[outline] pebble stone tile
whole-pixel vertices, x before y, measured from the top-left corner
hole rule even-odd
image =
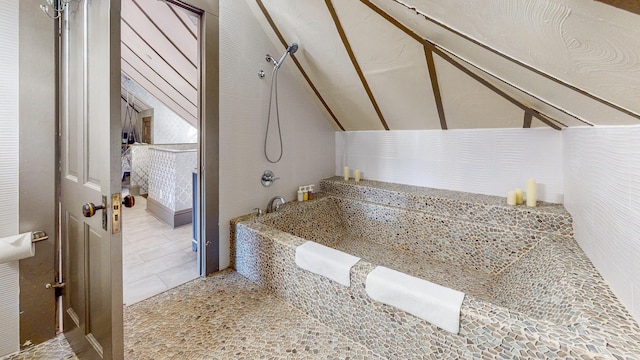
[[[365,181],[363,186],[333,178],[320,182],[329,192],[310,202],[285,204],[280,212],[259,217],[248,215],[232,220],[232,245],[233,263],[238,272],[302,311],[384,357],[392,359],[426,358],[549,359],[640,359],[640,327],[614,295],[573,238],[572,220],[562,205],[541,203],[534,209],[507,206],[494,197]],[[366,293],[364,284],[368,273],[381,264],[466,292],[461,311],[461,326],[459,334],[451,334],[400,310],[371,300]],[[298,268],[295,264],[295,248],[309,240],[355,254],[362,258],[351,270],[351,287],[345,287],[326,278]],[[476,214],[504,214],[490,220]],[[443,213],[432,213],[433,209],[446,209]],[[424,202],[431,208],[419,207]]]
[[[65,337],[61,334],[52,339],[37,345],[23,349],[19,353],[3,357],[2,360],[76,360],[78,359],[71,348]]]
[[[227,270],[206,278],[200,278],[125,309],[125,359],[521,359],[640,359],[640,327],[623,307],[572,237],[572,220],[562,205],[541,203],[534,209],[504,206],[501,198],[392,184],[364,181],[359,185],[333,178],[320,182],[327,192],[311,202],[285,204],[280,212],[259,218],[249,214],[232,220],[231,262],[239,272]],[[364,287],[367,274],[381,264],[466,292],[461,311],[460,334],[450,334],[410,314],[369,299]],[[351,270],[351,287],[346,287],[295,266],[295,248],[310,239],[363,257]],[[60,336],[5,359],[76,359],[65,339]]]
[[[125,308],[125,359],[305,359],[382,359],[364,346],[352,340],[279,299],[265,289],[249,281],[236,272],[229,269],[205,278],[200,278],[174,289],[129,307]]]
[[[505,197],[487,195],[382,182],[370,180],[362,180],[357,184],[353,181],[344,181],[340,176],[320,180],[320,192],[348,198],[370,201],[374,198],[377,203],[391,206],[414,210],[476,222],[501,225],[571,236],[573,234],[572,217],[562,205],[538,201],[536,207],[518,206],[507,206]]]
[[[125,359],[218,359],[222,360],[235,359],[383,359],[361,344],[348,339],[344,336],[286,303],[232,270],[226,270],[205,278],[200,278],[126,308],[124,317]],[[62,334],[51,340],[2,359],[7,360],[78,360]]]
[[[315,241],[327,246],[339,247],[347,239],[362,239],[375,242],[387,247],[405,250],[428,258],[437,259],[461,266],[490,274],[499,274],[517,258],[521,257],[543,238],[540,232],[528,230],[516,230],[499,226],[459,220],[413,211],[404,210],[357,200],[347,200],[336,197],[327,197],[301,207],[292,207],[287,213],[287,217],[269,216],[264,218],[263,223],[306,239]],[[326,216],[333,213],[338,216]]]

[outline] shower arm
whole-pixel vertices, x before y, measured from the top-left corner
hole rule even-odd
[[[266,56],[266,60],[267,62],[271,62],[273,63],[275,68],[278,69],[283,63],[286,58],[289,54],[293,55],[298,49],[298,45],[296,43],[292,43],[286,50],[278,61],[270,55],[268,53]]]
[[[275,67],[276,65],[277,67],[278,63],[271,55],[267,54],[266,55],[266,59],[265,57],[266,62],[272,62]]]
[[[266,56],[266,61],[268,62],[272,62],[274,66],[275,69],[279,69],[283,62],[289,52],[287,51],[281,56],[280,60],[277,60],[270,55],[268,53]]]

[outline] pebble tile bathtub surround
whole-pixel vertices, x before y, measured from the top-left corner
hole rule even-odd
[[[572,237],[571,218],[561,205],[543,204],[535,209],[507,207],[501,198],[365,181],[359,186],[333,178],[320,182],[328,193],[311,202],[286,204],[279,212],[260,217],[246,216],[232,220],[234,237],[232,241],[235,268],[243,275],[311,316],[384,357],[395,359],[430,357],[441,358],[505,358],[640,359],[640,328],[611,291]],[[372,300],[365,291],[366,276],[379,264],[466,293],[461,309],[459,334],[452,334],[398,309]],[[351,287],[344,287],[326,278],[298,268],[294,261],[296,248],[308,239],[362,258],[351,270]]]
[[[306,239],[315,241],[327,246],[340,246],[346,238],[369,241],[400,250],[423,255],[428,258],[441,260],[467,268],[492,274],[498,274],[542,239],[543,233],[524,230],[517,231],[510,228],[453,219],[365,202],[332,197],[322,199],[308,206],[292,208],[286,217],[267,217],[263,223]],[[326,216],[331,213],[337,216]]]
[[[571,216],[561,204],[538,202],[536,208],[530,208],[523,205],[513,207],[507,205],[504,197],[421,187],[417,186],[390,183],[368,180],[361,180],[357,185],[352,181],[347,182],[338,177],[320,180],[320,192],[355,199],[368,201],[391,206],[426,212],[440,216],[447,216],[457,219],[489,224],[510,226],[527,229],[572,236],[573,232],[572,220]]]

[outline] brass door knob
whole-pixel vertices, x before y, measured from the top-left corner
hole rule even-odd
[[[134,196],[130,195],[126,195],[123,200],[123,205],[128,208],[130,208],[134,206],[135,204],[135,200]]]
[[[105,205],[95,205],[95,204],[90,202],[82,206],[82,212],[84,217],[91,217],[95,214],[97,210],[101,210],[105,209]]]

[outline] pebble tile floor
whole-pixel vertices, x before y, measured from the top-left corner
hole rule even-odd
[[[48,341],[21,351],[20,353],[3,357],[0,360],[77,360],[77,358],[63,335],[58,335],[58,336]]]
[[[277,298],[232,270],[225,270],[206,278],[199,278],[126,308],[124,312],[125,359],[291,359],[382,359],[361,344],[354,342]],[[63,337],[59,337],[7,358],[7,360],[76,359]]]

